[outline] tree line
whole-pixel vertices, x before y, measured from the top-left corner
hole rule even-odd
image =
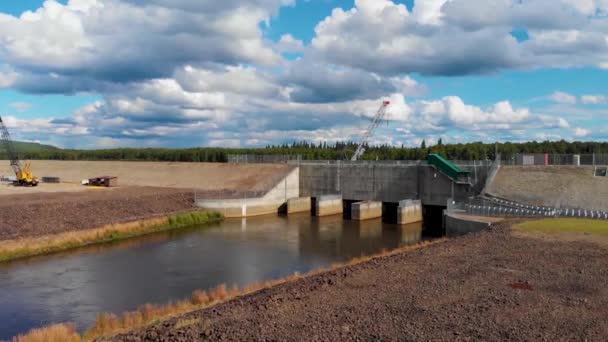
[[[294,156],[298,155],[304,160],[347,160],[353,155],[357,145],[353,142],[326,143],[296,142],[290,144],[272,145],[261,148],[198,148],[176,149],[144,148],[128,148],[93,150],[50,149],[34,151],[30,150],[21,152],[21,158],[31,160],[112,160],[145,161],[188,162],[228,162],[228,155],[287,155]],[[425,160],[428,154],[437,153],[451,160],[477,160],[494,159],[496,152],[506,155],[522,153],[579,154],[608,153],[608,142],[578,142],[556,141],[513,143],[490,143],[474,142],[462,144],[444,144],[440,140],[432,145],[425,141],[418,147],[398,147],[385,145],[375,146],[367,146],[362,159],[367,160]],[[0,150],[0,159],[6,159],[6,154]]]

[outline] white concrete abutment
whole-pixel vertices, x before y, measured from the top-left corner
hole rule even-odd
[[[361,202],[358,202],[351,204],[351,220],[362,221],[372,219],[381,218],[383,214],[383,206],[382,202],[374,201],[365,201]]]
[[[319,217],[343,214],[344,207],[343,206],[343,200],[342,195],[335,194],[337,195],[324,195],[320,196],[315,199],[314,215]]]
[[[412,223],[424,221],[423,220],[422,202],[419,200],[404,200],[399,202],[399,205],[397,209],[397,224],[404,225]]]

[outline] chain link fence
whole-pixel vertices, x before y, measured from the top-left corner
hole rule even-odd
[[[255,163],[259,164],[270,163],[279,163],[298,162],[302,160],[302,155],[254,155],[248,154],[250,155],[227,155],[227,163]]]
[[[503,165],[527,165],[531,166],[535,165],[542,166],[549,166],[553,165],[558,166],[608,166],[608,154],[511,154],[500,156],[500,163]]]

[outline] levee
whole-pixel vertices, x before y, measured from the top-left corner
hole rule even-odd
[[[608,206],[608,177],[601,177],[595,176],[595,168],[590,166],[502,166],[492,181],[484,188],[484,194],[491,196],[507,199],[525,204],[542,206],[580,208],[591,210],[606,210]]]
[[[294,167],[284,164],[240,164],[206,163],[164,162],[110,161],[63,161],[33,160],[32,165],[33,171],[38,177],[49,176],[60,177],[62,182],[77,183],[84,179],[101,176],[117,176],[119,186],[148,186],[195,189],[215,191],[226,190],[255,192],[268,191],[291,172]],[[8,161],[0,161],[0,175],[13,175]]]

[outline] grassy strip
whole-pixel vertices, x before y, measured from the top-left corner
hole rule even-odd
[[[99,314],[93,327],[81,337],[75,338],[70,324],[59,324],[33,330],[25,334],[14,338],[13,342],[37,342],[41,341],[48,342],[73,341],[91,341],[101,337],[106,337],[156,324],[162,321],[181,316],[190,312],[206,308],[222,302],[259,291],[270,287],[297,280],[303,277],[298,272],[291,276],[284,278],[251,285],[240,289],[236,285],[230,288],[223,284],[209,291],[195,290],[189,299],[173,302],[163,305],[146,304],[135,311],[125,313],[120,316],[106,313]],[[374,255],[357,258],[345,264],[337,264],[308,273],[305,277],[317,275],[326,272],[363,263],[378,258],[382,258],[418,249],[446,241],[446,239],[440,239],[433,241],[420,243],[413,246],[408,246]],[[194,324],[197,322],[190,320],[181,320],[176,325]],[[65,331],[68,335],[55,337],[54,333],[58,331]],[[38,339],[39,336],[46,336],[46,339]],[[49,335],[43,334],[48,330]]]
[[[566,218],[561,218],[559,219],[546,219],[530,221],[522,223],[516,225],[515,228],[528,232],[532,232],[548,234],[582,234],[602,236],[608,236],[608,221],[584,219]]]
[[[175,229],[200,224],[207,224],[219,222],[224,219],[220,213],[203,211],[178,214],[167,217],[150,219],[127,223],[115,224],[95,229],[69,232],[35,238],[30,238],[0,242],[0,263],[21,258],[49,254],[100,243],[106,243],[141,236],[147,234]]]

